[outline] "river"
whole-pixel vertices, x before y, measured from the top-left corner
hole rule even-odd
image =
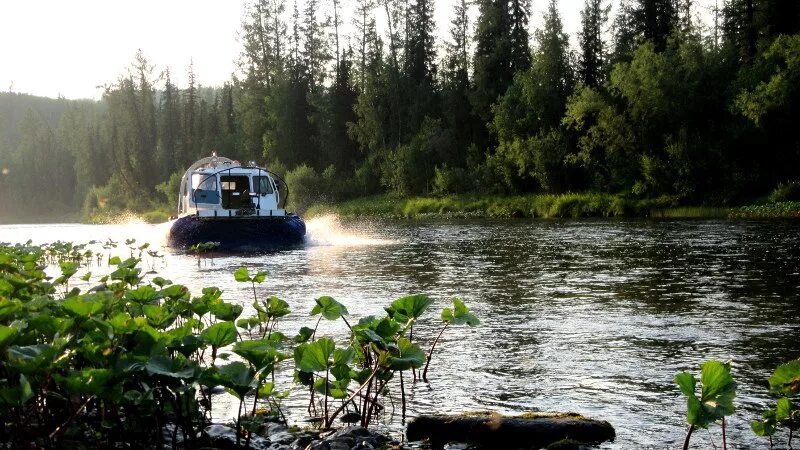
[[[427,340],[438,328],[438,311],[459,295],[483,321],[479,328],[451,327],[444,335],[430,366],[429,384],[415,383],[411,388],[410,415],[422,412],[459,412],[489,409],[509,413],[524,411],[573,411],[612,422],[617,431],[617,441],[602,448],[677,448],[685,433],[685,401],[671,379],[682,370],[698,371],[698,363],[708,359],[731,360],[738,384],[737,409],[728,426],[730,448],[766,447],[766,442],[755,437],[748,426],[771,401],[765,381],[778,364],[800,356],[800,222],[597,220],[566,221],[490,220],[375,221],[339,223],[333,216],[309,221],[309,242],[301,248],[268,254],[222,255],[203,259],[164,250],[166,257],[153,263],[160,274],[198,293],[203,286],[220,286],[228,300],[240,300],[249,310],[249,285],[234,282],[232,271],[241,266],[270,273],[259,293],[276,295],[288,301],[294,312],[278,325],[288,334],[309,323],[308,314],[316,297],[329,294],[346,305],[354,319],[378,313],[395,298],[410,293],[427,293],[437,301],[424,326],[415,327],[415,335]],[[84,241],[131,238],[161,246],[168,226],[129,223],[121,225],[0,225],[0,242]],[[721,446],[718,426],[694,434],[693,448]],[[303,420],[305,396],[289,398],[289,420]],[[320,333],[343,337],[345,331],[340,323],[324,323]],[[388,427],[398,430],[400,418],[394,417]]]

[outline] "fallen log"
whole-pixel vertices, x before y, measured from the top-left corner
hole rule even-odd
[[[578,414],[572,413],[544,414],[540,412],[511,417],[490,413],[455,415],[422,415],[411,420],[407,426],[406,433],[408,441],[428,440],[434,450],[442,449],[445,444],[456,442],[471,444],[479,447],[503,449],[540,449],[561,441],[571,441],[591,445],[614,440],[616,431],[608,422],[586,418]]]

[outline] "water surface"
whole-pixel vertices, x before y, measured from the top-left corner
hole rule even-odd
[[[676,221],[411,221],[376,221],[341,225],[326,217],[309,222],[309,243],[301,248],[269,254],[219,256],[198,262],[194,256],[170,253],[157,265],[159,274],[186,285],[197,294],[203,286],[217,285],[225,291],[225,299],[242,301],[248,314],[251,291],[233,280],[232,271],[241,266],[270,272],[260,294],[275,294],[288,301],[294,312],[278,326],[288,334],[309,323],[308,314],[316,297],[329,294],[346,305],[354,318],[378,313],[396,297],[422,291],[437,300],[426,326],[415,327],[415,335],[426,339],[436,331],[438,312],[454,296],[461,296],[483,322],[477,329],[449,328],[431,364],[430,384],[418,383],[411,388],[411,414],[426,412],[458,412],[490,409],[509,413],[523,411],[573,411],[610,421],[617,429],[618,441],[603,448],[676,448],[683,441],[685,402],[671,380],[678,371],[693,370],[705,359],[732,360],[738,384],[737,413],[729,422],[731,448],[767,447],[749,430],[749,424],[770,401],[765,381],[778,364],[800,356],[800,222]],[[102,226],[80,225],[0,225],[0,241],[22,242],[76,241],[135,238],[161,245],[167,226],[132,224]],[[718,426],[709,433],[701,429],[693,439],[695,449],[721,445]],[[303,420],[305,397],[299,392],[289,399],[290,420]],[[322,333],[343,337],[345,330],[340,323],[324,323]],[[388,423],[395,430],[401,426],[397,416]]]

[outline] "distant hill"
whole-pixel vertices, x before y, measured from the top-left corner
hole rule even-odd
[[[27,94],[10,92],[0,92],[0,146],[7,148],[15,148],[20,138],[19,124],[29,110],[41,117],[53,129],[57,128],[62,115],[70,105],[84,103],[97,103],[91,100],[70,100],[62,98],[55,99],[46,97],[41,97]]]

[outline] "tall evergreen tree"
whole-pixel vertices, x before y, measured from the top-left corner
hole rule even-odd
[[[514,71],[512,67],[511,20],[508,4],[506,0],[478,0],[479,12],[476,26],[475,39],[475,53],[473,61],[473,76],[474,90],[472,98],[473,107],[476,115],[483,123],[489,123],[492,119],[491,107],[500,96],[504,94],[513,81]],[[489,140],[482,144],[487,145]]]
[[[638,35],[647,40],[652,41],[655,45],[657,50],[663,50],[666,46],[667,41],[670,35],[679,23],[679,16],[675,0],[637,0],[632,11],[632,18]]]
[[[407,36],[405,52],[405,74],[416,84],[433,85],[436,74],[435,28],[433,16],[433,5],[431,0],[414,0],[409,7],[407,26]]]
[[[636,29],[633,14],[634,8],[631,0],[621,0],[618,10],[613,22],[613,32],[614,48],[612,58],[614,62],[626,61],[635,47],[637,42]]]
[[[510,32],[511,58],[511,69],[514,73],[528,70],[531,64],[530,41],[528,30],[528,26],[530,11],[530,0],[510,0],[510,14],[511,28]]]
[[[164,180],[172,173],[182,168],[186,161],[181,143],[181,122],[180,101],[181,97],[178,88],[172,82],[169,67],[164,74],[165,79],[163,91],[161,95],[159,109],[159,164],[162,169],[162,176]]]
[[[450,131],[453,138],[453,144],[445,149],[446,154],[442,155],[442,162],[451,166],[464,166],[466,162],[467,149],[473,141],[473,135],[477,124],[471,112],[471,107],[469,99],[470,90],[469,67],[469,18],[466,0],[461,0],[455,4],[450,29],[450,40],[445,44],[446,51],[441,78],[442,114],[443,121]]]
[[[357,0],[352,22],[354,29],[354,37],[356,52],[355,58],[357,63],[357,71],[358,87],[363,86],[365,82],[369,49],[371,45],[370,41],[374,40],[376,36],[376,25],[373,11],[376,6],[375,0]]]
[[[185,167],[192,163],[200,153],[200,144],[197,131],[199,123],[198,118],[199,101],[193,65],[191,61],[187,71],[187,86],[182,96],[183,102],[183,107],[182,140],[183,148],[180,153],[181,159],[176,161],[176,165],[180,167]]]
[[[580,51],[578,62],[578,72],[582,82],[586,85],[594,88],[599,87],[605,80],[607,52],[603,38],[604,28],[608,20],[611,4],[605,5],[605,0],[586,0],[584,8],[581,14],[582,28],[578,35]]]

